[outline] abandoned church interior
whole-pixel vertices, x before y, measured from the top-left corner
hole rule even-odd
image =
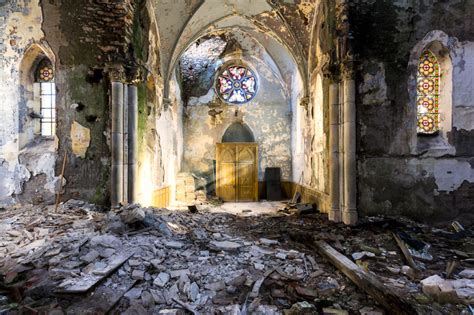
[[[0,0],[0,314],[374,314],[474,314],[474,0]]]

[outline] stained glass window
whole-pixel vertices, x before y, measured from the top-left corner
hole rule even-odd
[[[257,90],[257,84],[258,84],[256,76],[253,71],[246,67],[241,65],[232,65],[224,68],[217,77],[216,88],[218,95],[225,101],[232,104],[242,104],[248,102],[255,97]]]
[[[439,101],[440,79],[440,67],[437,58],[430,50],[427,50],[422,53],[419,62],[417,81],[417,130],[419,134],[433,134],[439,131]]]
[[[40,86],[40,108],[41,120],[40,127],[42,136],[52,136],[55,134],[56,124],[56,90],[54,80],[54,73],[52,65],[49,60],[45,59],[38,66],[36,74],[36,80]]]

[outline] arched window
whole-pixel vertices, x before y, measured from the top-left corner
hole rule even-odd
[[[54,81],[54,72],[52,64],[50,60],[45,58],[40,61],[36,69],[35,76],[35,86],[34,90],[35,94],[35,98],[39,99],[40,107],[39,105],[40,115],[40,132],[41,136],[51,136],[55,135],[56,129],[56,89]]]
[[[232,104],[243,104],[248,102],[256,96],[258,83],[255,73],[247,67],[240,65],[231,65],[223,68],[217,77],[216,87],[217,93],[225,102]]]
[[[417,78],[417,130],[418,134],[434,134],[438,133],[440,126],[439,100],[440,98],[440,65],[436,56],[429,50],[425,50],[420,57]]]

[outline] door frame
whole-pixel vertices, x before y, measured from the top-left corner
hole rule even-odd
[[[221,190],[221,185],[220,181],[221,179],[220,173],[221,169],[221,160],[220,153],[222,149],[221,148],[235,146],[235,155],[234,159],[235,167],[235,176],[234,181],[235,189],[234,200],[225,200],[223,201],[238,202],[247,202],[250,200],[239,200],[238,174],[239,172],[237,157],[239,147],[250,147],[254,148],[254,152],[255,154],[253,164],[253,180],[254,184],[253,193],[253,200],[249,201],[258,201],[259,192],[258,191],[258,167],[259,169],[258,160],[259,162],[258,153],[258,143],[252,142],[227,142],[223,143],[216,143],[216,195],[221,198],[222,195]]]

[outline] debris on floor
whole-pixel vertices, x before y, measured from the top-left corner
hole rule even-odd
[[[360,284],[317,247],[322,244],[355,272],[393,294],[393,298],[408,304],[419,312],[450,313],[468,311],[474,296],[474,243],[468,227],[463,227],[463,237],[452,239],[459,231],[436,229],[406,221],[372,218],[354,228],[328,222],[323,214],[313,212],[303,216],[288,216],[279,212],[280,203],[274,202],[274,214],[258,215],[258,203],[253,206],[251,216],[212,212],[213,204],[194,210],[177,211],[128,205],[108,212],[82,201],[71,200],[62,204],[55,213],[54,207],[27,205],[7,208],[0,213],[0,313],[47,313],[53,310],[68,314],[101,313],[151,314],[383,314],[387,306],[369,289],[359,289]],[[408,267],[393,234],[399,236],[407,248],[418,250],[416,241],[430,245],[431,260],[411,254],[418,269]],[[445,275],[448,261],[456,261],[450,280]]]

